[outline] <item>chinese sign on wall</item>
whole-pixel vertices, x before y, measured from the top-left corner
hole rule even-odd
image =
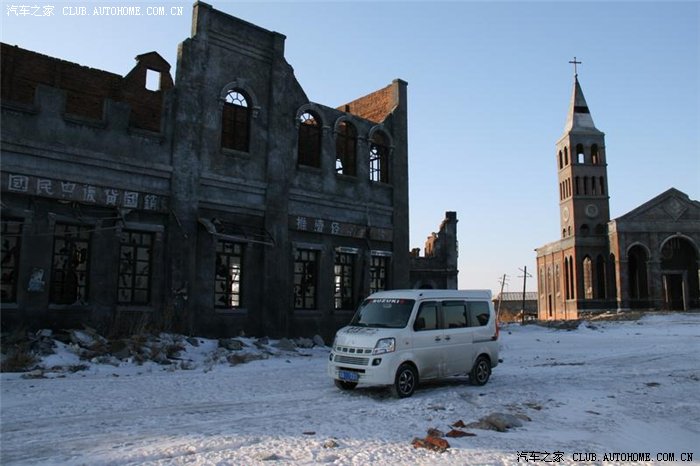
[[[162,211],[167,210],[167,199],[162,196],[136,191],[132,191],[94,185],[27,175],[8,173],[2,173],[2,192],[12,192],[77,202],[122,208]]]

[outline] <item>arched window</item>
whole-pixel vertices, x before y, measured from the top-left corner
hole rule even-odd
[[[587,195],[588,193],[588,177],[583,177],[583,191],[584,195]]]
[[[388,183],[389,179],[388,168],[388,152],[389,154],[388,140],[386,136],[380,132],[376,132],[370,142],[370,155],[369,159],[370,171],[370,180]]]
[[[312,112],[307,111],[300,115],[299,120],[298,147],[298,164],[316,167],[320,167],[321,141],[321,126],[320,119]]]
[[[631,307],[643,307],[647,305],[646,301],[649,297],[647,277],[647,266],[648,256],[645,249],[641,246],[635,245],[628,251],[627,256],[628,261],[629,293],[630,299],[632,300]]]
[[[590,257],[586,256],[583,261],[583,273],[584,295],[585,299],[592,299],[593,297],[592,262]]]
[[[601,176],[599,180],[600,181],[599,186],[600,184],[600,193],[601,195],[605,195],[605,190],[604,177]]]
[[[338,126],[336,141],[336,173],[355,177],[356,174],[356,157],[357,133],[353,124],[342,120]]]
[[[580,228],[580,234],[583,236],[588,236],[590,232],[590,228],[587,224],[583,224]]]
[[[578,195],[580,194],[580,177],[576,176],[578,177],[575,177],[575,194]]]
[[[609,291],[608,295],[613,299],[617,297],[616,272],[616,263],[614,254],[610,254],[609,258],[608,267],[608,272],[607,277],[609,278],[608,283],[608,287]]]
[[[562,169],[563,167],[563,158],[562,151],[559,151],[558,155],[559,165],[559,169]]]
[[[568,148],[566,147],[564,147],[564,166],[568,166],[569,163],[568,158]]]
[[[596,263],[596,297],[600,299],[606,299],[606,266],[605,261],[602,255],[598,255]]]
[[[563,187],[564,183],[560,183],[559,185],[560,191],[560,200],[563,200],[564,196],[564,191]]]
[[[583,145],[579,143],[576,147],[577,157],[577,164],[581,164],[585,163],[585,158]]]
[[[603,224],[597,224],[595,228],[595,233],[599,235],[603,235],[607,233],[607,230],[605,225]]]
[[[568,299],[567,300],[571,298],[570,289],[569,263],[569,258],[565,258],[564,265],[565,271],[564,269],[565,287],[565,299]]]
[[[563,238],[566,237],[566,229],[564,229],[566,228],[562,229],[562,236]]]
[[[595,177],[591,177],[591,193],[595,195],[597,190],[596,183],[596,179]]]
[[[222,131],[221,144],[223,148],[232,149],[247,152],[249,151],[250,115],[250,107],[249,100],[241,90],[237,89],[231,89],[226,96],[223,108],[222,117]]]
[[[594,165],[598,165],[600,162],[597,144],[593,144],[591,147],[591,163]]]

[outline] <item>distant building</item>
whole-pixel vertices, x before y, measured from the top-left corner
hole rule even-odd
[[[497,309],[499,322],[519,322],[522,320],[531,320],[538,318],[538,305],[537,292],[526,292],[524,304],[524,319],[523,316],[523,292],[502,292],[493,299],[495,309]]]
[[[284,57],[285,37],[196,2],[193,8],[192,35],[179,46],[176,79],[171,78],[170,65],[155,52],[138,55],[136,67],[124,77],[2,44],[2,325],[64,327],[86,324],[125,331],[151,325],[204,335],[256,334],[261,335],[330,335],[349,320],[360,299],[374,291],[409,286],[407,110],[407,84],[398,79],[380,90],[336,108],[310,102]]]
[[[610,220],[606,146],[603,133],[596,128],[576,75],[564,134],[558,142],[555,160],[558,172],[561,238],[537,249],[539,319],[576,319],[581,312],[598,312],[606,310],[648,309],[686,310],[700,307],[700,290],[698,272],[700,256],[700,203],[672,188],[617,219]]]
[[[458,262],[457,221],[456,212],[447,211],[438,233],[433,232],[425,241],[424,255],[420,257],[420,249],[416,248],[411,251],[410,266],[410,279],[411,287],[415,289],[458,289]]]

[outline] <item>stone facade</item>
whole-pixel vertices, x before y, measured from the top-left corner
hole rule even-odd
[[[2,317],[4,325],[65,326],[84,324],[128,331],[136,325],[156,324],[178,331],[208,335],[254,334],[275,336],[322,334],[329,339],[337,327],[346,324],[359,300],[374,290],[409,287],[408,221],[407,84],[399,79],[378,91],[337,108],[310,102],[284,57],[284,36],[240,20],[199,1],[193,8],[192,35],[179,46],[176,79],[172,80],[169,64],[154,52],[138,55],[136,68],[123,77],[2,44],[2,222],[3,250]],[[148,76],[155,74],[157,89],[146,89]]]
[[[420,249],[416,248],[411,251],[410,268],[410,279],[411,287],[417,289],[458,289],[458,264],[457,219],[456,212],[447,211],[438,233],[433,232],[425,241],[424,255],[420,257]]]
[[[607,157],[603,134],[595,126],[576,76],[564,135],[557,143],[556,161],[559,183],[561,239],[537,249],[538,291],[538,314],[540,319],[576,319],[582,313],[621,309],[687,309],[700,307],[700,293],[697,268],[700,264],[700,204],[673,188],[617,219],[609,219],[609,192],[607,182]]]

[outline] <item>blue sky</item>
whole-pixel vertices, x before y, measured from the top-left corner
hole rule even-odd
[[[499,289],[498,277],[509,275],[507,291],[522,291],[521,268],[535,269],[535,248],[559,238],[558,190],[554,144],[562,134],[573,83],[572,58],[578,56],[580,81],[596,126],[606,134],[611,217],[618,217],[673,186],[695,199],[700,199],[700,35],[700,4],[695,2],[369,2],[252,2],[210,1],[213,7],[286,36],[286,57],[311,101],[335,107],[389,84],[396,77],[408,82],[411,247],[422,247],[426,237],[438,228],[446,210],[457,210],[460,263],[459,287]],[[176,68],[177,45],[190,34],[191,2],[63,1],[3,2],[1,41],[125,76],[134,65],[134,56],[156,50]],[[184,16],[146,17],[71,17],[60,14],[64,6],[97,6],[184,6]],[[55,5],[56,15],[44,18],[7,16],[7,5]],[[536,289],[533,278],[527,288]]]

